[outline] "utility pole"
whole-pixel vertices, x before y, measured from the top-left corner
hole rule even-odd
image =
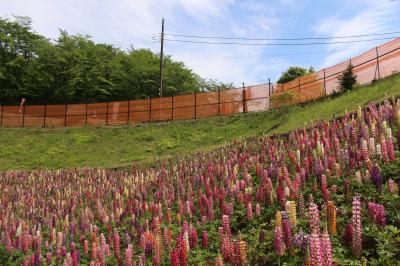
[[[161,41],[160,54],[160,69],[159,84],[160,88],[159,94],[160,92],[160,97],[162,97],[163,83],[163,59],[164,55],[163,54],[164,36],[164,17],[162,20]]]

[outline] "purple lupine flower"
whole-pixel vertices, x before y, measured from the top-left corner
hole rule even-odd
[[[382,190],[382,177],[379,169],[377,165],[374,165],[372,169],[371,174],[372,180],[375,185],[376,188],[378,192],[381,192]]]

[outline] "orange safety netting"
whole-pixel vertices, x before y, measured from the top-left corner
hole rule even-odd
[[[120,101],[105,103],[77,104],[12,106],[0,106],[0,126],[12,127],[59,126],[104,125],[110,124],[115,125],[145,122],[179,120],[247,112],[261,111],[278,107],[284,104],[294,104],[316,99],[324,95],[330,94],[338,90],[338,77],[350,63],[354,66],[354,72],[357,76],[357,81],[359,85],[367,84],[373,81],[400,72],[400,37],[389,42],[368,51],[358,56],[317,72],[296,79],[284,84],[263,84],[217,92],[209,92],[178,96],[138,100]]]

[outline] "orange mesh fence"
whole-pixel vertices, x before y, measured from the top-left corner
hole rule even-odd
[[[236,113],[261,111],[289,104],[294,104],[309,101],[334,92],[338,90],[338,76],[345,70],[349,63],[353,64],[358,84],[367,84],[375,80],[386,77],[400,71],[400,37],[368,51],[358,56],[330,67],[283,84],[263,84],[222,91],[199,93],[187,95],[139,100],[119,101],[104,103],[78,104],[10,106],[0,106],[0,126],[9,127],[60,126],[105,125],[112,125],[159,121],[181,120],[220,115],[227,115]]]

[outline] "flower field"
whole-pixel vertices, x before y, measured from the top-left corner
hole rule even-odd
[[[397,265],[400,260],[400,199],[399,195],[400,173],[400,100],[387,99],[381,104],[370,103],[367,107],[328,122],[320,122],[286,134],[251,138],[241,142],[236,142],[209,153],[202,153],[179,160],[160,161],[157,167],[125,170],[90,169],[47,171],[10,171],[0,173],[0,265],[229,265]]]

